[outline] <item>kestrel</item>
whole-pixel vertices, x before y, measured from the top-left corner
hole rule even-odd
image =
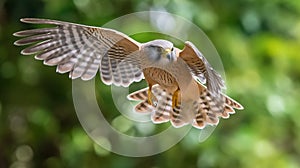
[[[195,127],[200,129],[204,128],[207,124],[213,125],[217,125],[220,117],[224,118],[228,118],[230,114],[235,113],[234,108],[239,109],[244,109],[241,105],[222,93],[222,89],[226,87],[221,76],[214,70],[202,54],[191,42],[187,41],[183,49],[181,50],[175,47],[170,41],[158,39],[144,43],[139,43],[128,36],[118,31],[106,28],[89,26],[66,22],[46,19],[29,18],[25,18],[20,20],[25,23],[38,24],[47,24],[54,25],[54,27],[42,28],[21,31],[14,33],[14,36],[23,37],[13,44],[20,46],[33,44],[20,52],[24,55],[29,55],[34,54],[36,59],[43,60],[45,65],[53,66],[57,66],[56,72],[60,73],[64,73],[68,72],[71,79],[81,78],[83,80],[89,80],[93,78],[99,70],[102,81],[108,85],[113,84],[119,86],[127,87],[132,83],[145,79],[149,87],[135,92],[128,96],[129,99],[143,101],[134,108],[138,112],[152,112],[151,118],[154,123],[160,123],[170,121],[174,127],[180,127],[190,123]]]

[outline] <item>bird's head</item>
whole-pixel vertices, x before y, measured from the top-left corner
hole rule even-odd
[[[175,61],[177,59],[174,47],[172,43],[166,40],[155,40],[148,42],[143,45],[143,49],[145,53],[151,61],[159,62],[163,63],[167,63]]]

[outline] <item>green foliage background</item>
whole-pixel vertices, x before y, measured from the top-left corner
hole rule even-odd
[[[300,86],[300,58],[299,54],[300,44],[300,2],[292,0],[278,0],[268,1],[251,0],[229,1],[214,0],[210,1],[152,0],[141,1],[135,0],[64,0],[0,0],[0,155],[0,167],[154,167],[250,167],[270,167],[279,168],[288,167],[293,168],[300,167],[300,111]],[[203,143],[199,143],[189,136],[168,151],[151,157],[133,158],[121,156],[111,153],[94,144],[83,130],[78,120],[72,103],[71,82],[66,75],[55,74],[55,68],[43,66],[41,61],[36,61],[30,56],[21,56],[19,53],[22,48],[12,45],[16,39],[12,33],[30,27],[18,21],[23,17],[30,17],[49,18],[99,26],[117,17],[133,12],[145,10],[164,10],[184,17],[202,28],[215,45],[223,62],[227,78],[228,94],[242,103],[246,109],[232,116],[227,120],[222,120],[217,128],[209,139]],[[113,111],[113,104],[105,106],[103,110],[108,118],[114,119],[119,113]],[[108,96],[110,88],[101,84],[103,97]],[[146,39],[135,39],[142,41]]]

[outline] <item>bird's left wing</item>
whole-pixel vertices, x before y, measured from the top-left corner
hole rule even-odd
[[[94,77],[99,69],[100,70],[101,78],[105,84],[112,84],[124,86],[128,86],[135,81],[140,81],[143,77],[139,64],[138,56],[140,44],[124,34],[120,32],[110,29],[89,26],[66,22],[46,19],[26,18],[20,20],[25,23],[38,24],[49,24],[57,27],[41,28],[21,31],[14,33],[14,36],[23,37],[13,44],[20,46],[33,44],[21,51],[22,54],[27,55],[35,54],[35,58],[39,60],[44,60],[44,65],[57,66],[57,72],[62,73],[70,72],[69,77],[73,79],[80,78],[84,80],[88,80]]]
[[[222,78],[212,67],[200,51],[195,47],[193,43],[187,41],[183,50],[179,52],[179,57],[183,59],[186,63],[194,76],[196,76],[202,83],[206,82],[207,87],[209,91],[216,95],[220,95],[222,88],[226,88],[224,82]]]

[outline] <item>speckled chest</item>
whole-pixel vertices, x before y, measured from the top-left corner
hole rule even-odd
[[[162,86],[163,87],[168,88],[172,87],[170,88],[178,87],[178,85],[175,78],[171,75],[171,71],[170,73],[162,69],[153,67],[151,67],[143,69],[143,71],[146,81],[147,79],[148,84],[155,85],[153,84],[158,84]]]

